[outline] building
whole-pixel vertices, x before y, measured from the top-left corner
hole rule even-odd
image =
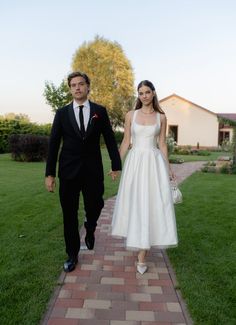
[[[236,121],[236,114],[218,114],[175,94],[173,94],[160,100],[160,105],[166,114],[167,120],[167,134],[172,135],[179,146],[188,146],[204,148],[216,148],[221,144],[223,140],[232,140],[233,132],[233,127],[219,122],[219,116],[231,120]]]

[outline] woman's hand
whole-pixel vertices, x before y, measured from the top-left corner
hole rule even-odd
[[[176,176],[174,172],[170,169],[169,170],[169,176],[170,180],[176,181]]]

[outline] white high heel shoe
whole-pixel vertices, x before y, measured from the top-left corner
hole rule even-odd
[[[141,274],[143,275],[147,270],[148,268],[146,264],[145,263],[137,262],[137,271]]]

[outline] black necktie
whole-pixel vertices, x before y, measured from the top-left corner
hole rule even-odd
[[[85,135],[85,128],[84,124],[83,109],[84,105],[80,105],[82,106],[79,106],[79,114],[80,126],[80,130],[82,134],[83,138]]]

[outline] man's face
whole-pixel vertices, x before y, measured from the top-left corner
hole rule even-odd
[[[72,79],[70,83],[70,91],[74,99],[79,102],[84,102],[87,98],[89,91],[89,87],[87,83],[85,81],[83,77],[78,76],[73,78]]]

